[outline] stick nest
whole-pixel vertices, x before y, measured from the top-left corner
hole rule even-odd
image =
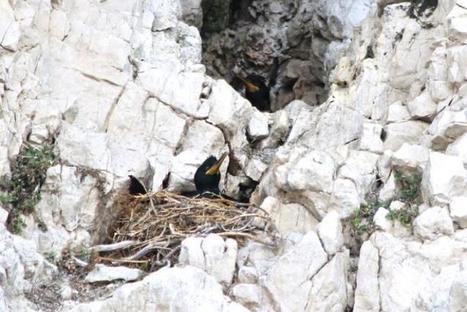
[[[210,198],[202,197],[189,197],[165,191],[161,191],[141,196],[122,195],[117,201],[120,214],[114,224],[109,238],[111,244],[95,246],[93,251],[98,254],[96,261],[117,264],[123,264],[153,271],[159,267],[177,262],[182,240],[190,236],[205,236],[211,233],[215,233],[221,236],[233,238],[240,244],[248,239],[272,246],[275,245],[277,234],[267,213],[254,205],[235,202],[216,196]]]

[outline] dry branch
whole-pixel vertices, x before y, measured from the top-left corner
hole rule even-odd
[[[96,246],[92,249],[106,255],[97,256],[97,261],[115,263],[123,263],[147,269],[177,262],[181,241],[190,235],[205,236],[212,233],[235,239],[240,243],[246,240],[253,240],[271,246],[275,244],[275,232],[268,215],[264,210],[249,204],[236,202],[220,197],[196,197],[192,198],[177,194],[163,191],[135,197],[130,195],[119,199],[117,203],[120,214],[113,226],[112,234],[109,238],[109,244]],[[260,233],[264,234],[259,237]]]

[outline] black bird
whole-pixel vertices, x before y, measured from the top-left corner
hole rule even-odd
[[[270,87],[266,85],[264,78],[258,75],[254,74],[250,74],[246,79],[239,76],[237,76],[243,83],[245,87],[245,97],[249,100],[251,104],[261,111],[271,111],[270,98]]]
[[[219,160],[213,156],[208,157],[198,168],[195,173],[194,178],[194,182],[198,193],[202,194],[206,192],[210,192],[216,194],[220,193],[219,187],[220,177],[221,179],[220,168],[222,163],[225,159],[228,153],[224,153]]]
[[[130,181],[128,189],[130,195],[138,196],[139,195],[145,195],[147,192],[146,188],[144,186],[137,178],[132,175],[129,175]]]

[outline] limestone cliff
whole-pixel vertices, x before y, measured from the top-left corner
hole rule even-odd
[[[373,1],[249,0],[236,1],[194,0],[73,0],[31,1],[0,0],[0,311],[434,311],[466,311],[467,292],[467,2],[462,0]],[[178,264],[141,277],[141,272],[112,268],[99,273],[140,281],[87,289],[88,297],[78,296],[77,282],[55,265],[65,251],[84,251],[101,241],[114,216],[113,201],[130,174],[140,177],[152,190],[193,191],[192,177],[198,165],[209,156],[225,153],[229,155],[222,171],[221,187],[231,196],[244,197],[269,212],[282,238],[277,249],[252,241],[239,247],[235,241],[215,235],[187,238],[182,244]],[[274,112],[260,112],[243,97],[233,77],[258,72],[270,82]]]

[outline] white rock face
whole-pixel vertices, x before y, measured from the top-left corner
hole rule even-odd
[[[261,208],[268,212],[278,231],[282,234],[286,234],[290,232],[296,232],[304,234],[316,228],[318,222],[306,208],[298,204],[283,204],[275,198],[267,196],[261,205]]]
[[[421,145],[413,145],[405,143],[391,156],[392,166],[397,168],[400,170],[417,170],[422,171],[426,164],[428,160],[429,156],[429,150],[425,147]]]
[[[460,157],[464,163],[465,164],[467,164],[467,133],[458,138],[452,143],[448,146],[446,150],[446,154]]]
[[[297,311],[304,310],[307,305],[307,299],[312,288],[313,284],[310,279],[316,274],[327,261],[327,255],[321,246],[318,236],[313,232],[308,232],[298,244],[285,254],[280,257],[269,270],[264,278],[264,285],[270,293],[273,300],[277,303],[281,310]]]
[[[347,277],[349,256],[348,253],[337,253],[328,264],[325,265],[316,275],[313,279],[313,283],[307,303],[305,308],[315,311],[345,311],[347,304],[347,281],[345,277],[346,275]]]
[[[0,45],[2,49],[11,50],[16,50],[21,33],[17,21],[16,21],[14,12],[11,7],[8,1],[1,1],[0,4],[0,38],[1,38]]]
[[[467,226],[467,196],[457,196],[452,198],[449,207],[450,211],[450,215],[454,222],[455,222],[462,228],[466,228]]]
[[[393,123],[387,125],[386,129],[387,137],[384,143],[384,149],[389,149],[395,151],[401,147],[405,143],[413,144],[417,144],[420,137],[423,133],[427,127],[426,123],[419,121],[414,121],[410,120],[405,122]]]
[[[321,241],[326,252],[330,255],[334,255],[343,248],[344,238],[342,232],[342,226],[340,221],[339,214],[335,211],[330,211],[318,225],[317,229],[319,237]]]
[[[331,156],[321,152],[312,151],[303,155],[298,155],[290,160],[287,164],[277,168],[276,174],[279,185],[285,190],[297,190],[302,191],[307,190],[322,191],[330,193],[332,189],[333,177],[335,170],[335,164]]]
[[[427,118],[433,116],[436,111],[437,106],[435,102],[433,101],[429,92],[424,92],[421,94],[412,101],[407,104],[409,112],[412,118]]]
[[[249,308],[258,308],[262,300],[261,296],[262,296],[261,290],[259,286],[255,284],[237,284],[232,288],[231,293],[232,297],[238,302],[243,305]]]
[[[447,209],[438,207],[432,207],[422,212],[414,221],[414,233],[418,236],[423,239],[428,239],[433,240],[437,238],[441,235],[451,235],[454,231],[452,221],[449,216],[449,213]]]
[[[252,115],[247,127],[247,132],[252,139],[257,140],[262,139],[268,136],[269,132],[268,117],[264,114],[255,111]]]
[[[417,311],[430,310],[436,307],[448,311],[452,300],[457,300],[462,297],[462,292],[454,294],[451,289],[458,278],[465,270],[461,264],[466,252],[462,250],[465,245],[465,233],[460,234],[456,238],[441,237],[433,241],[428,241],[424,243],[396,238],[390,234],[376,232],[371,239],[363,245],[361,255],[357,277],[357,285],[355,301],[355,311],[397,311],[411,308]],[[407,285],[417,285],[416,287]]]
[[[206,238],[196,237],[189,237],[183,241],[179,258],[179,263],[183,265],[190,265],[202,269],[214,277],[220,283],[227,286],[231,284],[235,268],[237,252],[237,242],[232,239],[224,239],[218,235],[210,234]]]
[[[100,264],[96,264],[95,268],[90,272],[89,272],[85,278],[85,281],[89,283],[102,282],[108,282],[116,280],[133,281],[138,279],[143,276],[143,271],[122,266],[118,267],[112,267]]]
[[[377,153],[383,153],[383,143],[381,139],[382,126],[378,124],[370,123],[363,123],[363,129],[362,136],[360,142],[360,149],[366,151]]]
[[[37,253],[34,243],[12,234],[8,232],[3,223],[0,223],[0,307],[1,311],[35,311],[35,305],[25,298],[24,293],[31,290],[36,284],[52,280],[53,274],[57,272],[56,268],[45,260],[43,256]]]
[[[203,20],[200,0],[174,1],[0,1],[0,179],[9,178],[23,140],[39,145],[54,136],[61,163],[49,169],[35,213],[47,224],[48,231],[40,232],[33,216],[25,218],[24,240],[5,231],[8,205],[0,207],[0,311],[37,311],[36,307],[23,296],[40,280],[49,278],[54,270],[36,251],[58,255],[66,247],[84,247],[97,239],[96,224],[103,227],[110,221],[112,197],[130,174],[146,178],[153,190],[161,189],[165,181],[171,191],[192,190],[194,171],[207,156],[229,152],[229,158],[222,168],[222,186],[234,194],[242,180],[260,182],[251,200],[269,212],[282,237],[278,249],[249,241],[238,251],[236,242],[213,235],[187,238],[182,245],[179,267],[161,269],[141,281],[121,287],[108,298],[87,303],[71,302],[63,310],[90,311],[338,311],[463,311],[467,299],[466,274],[467,118],[466,19],[465,1],[438,1],[437,8],[422,10],[431,1],[303,1],[251,1],[251,8],[236,8],[244,14],[269,13],[256,16],[265,23],[240,34],[260,45],[253,31],[268,31],[280,37],[283,47],[264,48],[258,56],[253,43],[247,57],[283,59],[287,79],[298,81],[292,93],[302,98],[273,113],[259,113],[225,81],[209,79],[201,62],[201,37],[197,29],[181,21],[200,27]],[[348,267],[356,261],[345,248],[341,220],[347,221],[370,193],[377,192],[381,201],[397,197],[393,169],[423,172],[423,202],[411,229],[386,219],[388,211],[380,207],[374,218],[376,232],[361,246],[354,296],[352,287],[355,275]],[[308,87],[301,72],[327,82],[327,75],[337,62],[337,68],[329,82],[329,95],[320,99]],[[304,62],[289,61],[288,48],[293,46]],[[294,27],[309,30],[305,39],[295,37]],[[72,299],[75,291],[63,286],[62,299]],[[308,69],[306,59],[323,60],[319,65]],[[299,20],[283,14],[298,11]],[[228,287],[235,302],[222,293]],[[402,204],[393,201],[391,210]]]
[[[216,282],[215,279],[200,269],[188,266],[183,268],[164,268],[148,276],[141,281],[125,285],[117,289],[109,299],[81,304],[65,310],[77,312],[80,311],[132,311],[136,312],[145,311],[162,311],[166,310],[193,311],[246,312],[248,310],[240,305],[232,302],[223,295],[221,285]]]
[[[379,261],[378,250],[372,245],[370,241],[365,241],[361,247],[357,275],[357,286],[355,292],[355,296],[354,311],[380,311],[380,303],[378,278],[379,266]]]
[[[445,155],[437,152],[431,152],[429,158],[426,169],[423,174],[422,187],[423,196],[433,204],[446,204],[452,196],[457,196],[467,194],[467,172],[463,166],[462,160],[458,157]]]
[[[460,109],[460,111],[456,110],[450,107],[456,107],[457,104],[461,107],[466,105],[461,101],[453,104],[448,108],[443,111],[435,118],[433,122],[428,129],[428,133],[432,136],[431,141],[432,149],[437,150],[444,151],[449,144],[454,141],[461,136],[467,131],[467,117],[466,113],[467,108]]]

